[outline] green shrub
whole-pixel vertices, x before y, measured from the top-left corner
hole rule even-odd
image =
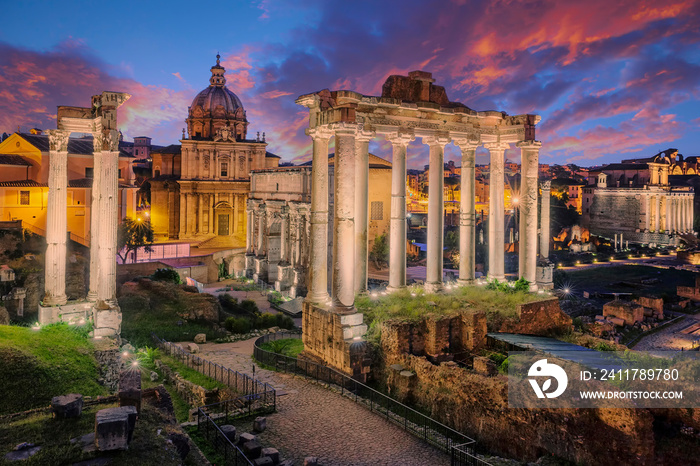
[[[231,313],[237,313],[241,311],[239,306],[238,299],[234,297],[227,293],[225,293],[218,296],[219,302],[224,310],[225,311]]]
[[[514,282],[514,284],[513,289],[512,287],[513,292],[528,292],[530,287],[530,282],[523,277],[520,278]]]
[[[180,277],[178,273],[174,269],[166,268],[158,268],[151,276],[152,280],[169,282],[177,284],[181,284],[182,282]]]
[[[500,373],[504,374],[508,374],[509,362],[508,358],[507,358],[503,360],[498,369]]]
[[[266,329],[277,325],[277,319],[275,314],[263,314],[258,316],[255,320],[255,328],[260,329]]]
[[[257,315],[259,312],[259,310],[255,301],[251,300],[243,300],[240,304],[240,308],[241,312],[253,315]]]
[[[288,329],[292,329],[294,326],[294,322],[292,318],[286,315],[282,314],[277,314],[276,317],[277,322],[276,325],[281,328]]]
[[[249,318],[243,317],[230,317],[225,320],[224,325],[227,330],[234,334],[245,334],[250,332],[252,326]]]

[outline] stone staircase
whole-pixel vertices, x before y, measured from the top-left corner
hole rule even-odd
[[[231,235],[229,236],[215,236],[203,241],[197,245],[197,249],[232,249],[245,247],[246,242],[244,235]]]

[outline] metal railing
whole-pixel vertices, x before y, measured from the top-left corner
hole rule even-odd
[[[253,396],[256,401],[270,406],[273,412],[276,408],[276,393],[274,388],[268,384],[260,381],[240,372],[233,370],[192,354],[180,347],[170,342],[161,339],[152,333],[152,338],[159,348],[175,359],[181,362],[190,368],[224,384],[239,394]]]
[[[197,427],[199,431],[204,437],[214,448],[217,452],[224,457],[223,465],[246,465],[255,466],[245,455],[222,431],[213,419],[204,411],[204,407],[198,409],[197,418]]]
[[[340,394],[360,404],[417,437],[451,455],[453,466],[464,466],[489,465],[489,463],[475,456],[476,441],[437,421],[330,367],[264,350],[259,346],[270,341],[299,337],[298,333],[278,332],[265,335],[256,340],[254,346],[254,357],[260,363],[286,373],[291,373],[315,380],[339,388]]]

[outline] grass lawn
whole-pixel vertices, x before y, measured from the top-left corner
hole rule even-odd
[[[290,357],[297,357],[304,349],[304,345],[302,339],[296,338],[287,338],[289,339],[276,340],[267,342],[261,345],[260,348],[267,351]]]
[[[541,295],[519,292],[508,293],[494,290],[489,290],[482,286],[464,286],[438,294],[427,294],[420,287],[409,288],[387,295],[377,297],[361,296],[356,299],[355,304],[358,310],[364,314],[366,323],[369,327],[368,338],[378,337],[379,323],[389,319],[399,319],[407,321],[418,321],[428,314],[436,314],[449,315],[467,309],[485,311],[488,322],[496,322],[517,316],[517,305],[542,299]]]
[[[0,372],[3,376],[0,380],[0,415],[12,413],[49,405],[52,397],[70,393],[79,393],[86,396],[107,395],[107,390],[98,383],[98,367],[93,355],[93,346],[87,335],[87,329],[60,324],[56,324],[33,330],[27,327],[7,326],[0,326]]]

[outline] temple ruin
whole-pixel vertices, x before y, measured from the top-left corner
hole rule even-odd
[[[119,220],[118,197],[118,184],[119,132],[117,126],[117,109],[131,96],[125,93],[104,91],[101,95],[93,96],[91,108],[59,106],[57,113],[57,129],[48,131],[50,148],[49,183],[46,236],[47,246],[45,261],[45,294],[39,309],[39,324],[46,324],[62,321],[73,323],[82,323],[93,320],[95,337],[119,335],[121,325],[121,314],[116,297],[116,274],[117,228]],[[67,160],[69,135],[74,132],[93,135],[94,167],[92,198],[92,213],[90,231],[90,265],[89,290],[85,301],[67,302],[66,289],[67,229]]]
[[[384,84],[381,96],[366,96],[353,91],[327,89],[301,96],[295,101],[309,109],[309,127],[306,133],[313,138],[313,157],[310,230],[311,254],[309,289],[304,309],[304,342],[307,353],[357,376],[364,370],[358,351],[350,351],[353,341],[360,339],[366,328],[354,306],[355,293],[367,290],[367,188],[368,142],[378,136],[384,136],[393,146],[390,239],[391,248],[389,290],[406,287],[406,155],[408,143],[419,137],[429,146],[429,175],[426,291],[436,292],[443,288],[444,190],[444,146],[452,141],[462,151],[459,284],[469,284],[475,279],[475,233],[476,213],[474,203],[475,150],[481,145],[490,151],[490,206],[488,220],[488,278],[504,280],[504,153],[513,143],[521,149],[520,240],[519,275],[530,282],[532,291],[536,290],[538,231],[538,160],[541,143],[535,140],[535,126],[541,118],[536,115],[510,116],[503,112],[493,111],[477,112],[458,102],[449,101],[444,88],[435,84],[430,72],[414,71],[407,76],[390,76]],[[327,269],[328,201],[328,144],[331,137],[335,137],[336,159],[335,166],[332,274],[329,298]]]

